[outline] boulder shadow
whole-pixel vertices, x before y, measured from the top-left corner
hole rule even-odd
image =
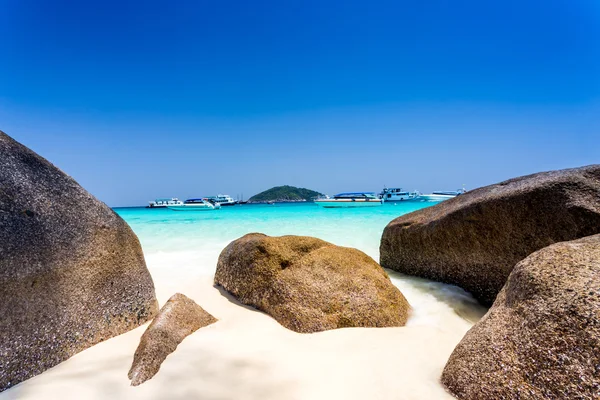
[[[423,278],[407,275],[391,270],[385,269],[390,278],[401,281],[417,291],[426,293],[432,296],[438,301],[448,306],[460,317],[473,324],[480,320],[487,312],[490,309],[480,303],[468,292],[458,286],[434,281]]]
[[[228,301],[235,305],[257,313],[268,315],[260,310],[252,306],[250,306],[240,302],[238,299],[226,290],[220,285],[216,284],[213,284],[213,287],[218,290],[221,295],[221,296],[225,297]]]

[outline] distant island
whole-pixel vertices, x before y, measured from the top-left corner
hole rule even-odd
[[[251,197],[247,203],[281,202],[294,202],[311,201],[322,195],[321,193],[312,190],[285,185],[283,186],[277,186],[262,192]]]

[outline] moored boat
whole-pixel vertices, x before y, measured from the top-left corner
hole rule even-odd
[[[232,206],[237,204],[238,202],[228,195],[218,194],[219,195],[207,197],[206,199],[210,201],[211,203],[215,204],[219,204],[222,206]]]
[[[379,198],[385,201],[403,201],[416,200],[420,199],[421,194],[417,191],[410,192],[406,191],[401,188],[388,188],[384,187],[382,191],[379,194]]]
[[[345,207],[343,208],[356,207],[365,207],[380,206],[383,204],[383,200],[379,198],[372,192],[353,192],[349,193],[340,193],[333,196],[333,198],[327,197],[323,198],[319,198],[314,201],[316,204],[325,208],[338,208]]]
[[[150,201],[148,206],[145,208],[166,208],[169,206],[180,205],[184,203],[177,198],[159,198],[152,201]]]
[[[435,191],[430,194],[421,194],[420,198],[425,201],[439,202],[453,198],[466,192],[465,188],[460,190],[452,191]]]
[[[209,211],[213,210],[220,209],[221,205],[217,203],[213,204],[207,200],[203,198],[199,198],[195,199],[189,199],[184,202],[180,204],[174,205],[169,205],[166,207],[174,211]]]

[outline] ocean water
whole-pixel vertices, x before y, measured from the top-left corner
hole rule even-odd
[[[312,203],[286,203],[271,205],[241,205],[222,208],[214,211],[180,212],[164,209],[130,208],[115,208],[116,212],[130,225],[140,240],[148,266],[154,278],[174,282],[182,282],[197,277],[213,277],[220,252],[228,243],[248,233],[259,232],[274,236],[287,235],[304,235],[317,237],[338,245],[357,248],[379,261],[379,243],[384,228],[390,221],[399,216],[435,204],[424,202],[399,202],[386,204],[380,207],[324,209]],[[433,282],[388,271],[393,283],[400,289],[411,304],[413,312],[408,324],[425,325],[442,325],[449,312],[472,323],[479,319],[486,311],[469,294],[454,286]]]

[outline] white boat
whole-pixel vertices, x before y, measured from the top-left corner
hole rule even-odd
[[[354,192],[352,193],[342,193],[334,195],[333,198],[327,196],[324,198],[319,198],[315,200],[316,204],[325,208],[356,207],[365,207],[380,206],[383,204],[383,200],[379,198],[372,192]]]
[[[184,203],[177,198],[159,198],[152,201],[150,201],[148,206],[146,207],[149,208],[165,208],[169,206],[180,205]]]
[[[204,198],[200,198],[196,199],[189,199],[181,204],[173,205],[169,205],[166,207],[174,211],[209,211],[213,210],[220,209],[220,203],[213,204]]]
[[[237,201],[232,198],[232,197],[228,195],[218,194],[218,195],[205,198],[209,201],[214,204],[219,204],[222,206],[229,206],[236,205]]]
[[[388,188],[384,187],[381,193],[379,193],[379,197],[385,201],[403,201],[416,200],[420,199],[421,194],[417,191],[410,192],[406,191],[401,188]]]
[[[465,188],[460,190],[452,191],[435,191],[430,194],[421,194],[420,198],[425,201],[439,202],[453,198],[466,192]]]

